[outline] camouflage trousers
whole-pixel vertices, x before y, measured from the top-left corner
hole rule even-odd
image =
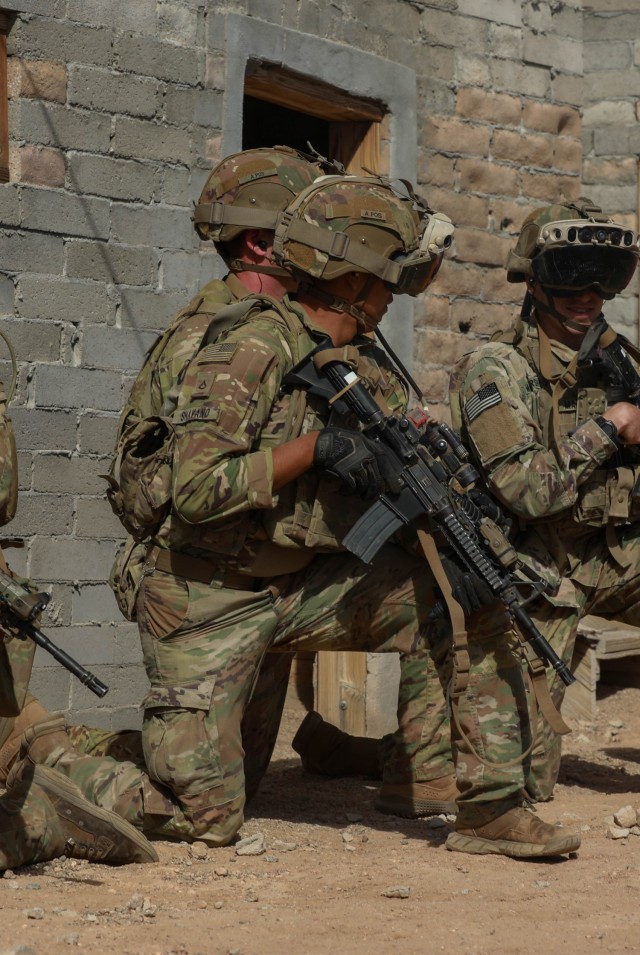
[[[576,581],[565,581],[560,596],[551,602],[542,600],[529,610],[530,615],[558,655],[569,665],[572,659],[579,622],[586,614],[593,614],[637,626],[640,620],[640,528],[632,525],[620,533],[624,565],[619,564],[609,552],[603,532],[596,532],[582,566],[590,569],[593,586],[587,586]],[[534,799],[550,799],[559,774],[561,755],[561,740],[544,720],[540,719],[526,780],[526,789]],[[561,706],[566,687],[550,668],[547,679],[556,708]]]
[[[0,632],[0,747],[4,743],[11,731],[13,723],[11,719],[19,714],[24,704],[28,688],[35,651],[35,644],[30,639],[24,639]]]

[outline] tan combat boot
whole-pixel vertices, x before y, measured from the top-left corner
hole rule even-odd
[[[457,810],[456,800],[458,792],[455,776],[451,775],[423,782],[414,781],[402,784],[384,783],[374,804],[376,809],[380,812],[405,818],[416,818],[442,814],[455,814]]]
[[[372,738],[351,736],[325,720],[316,711],[310,711],[301,724],[292,742],[292,747],[301,757],[303,768],[308,772],[335,777],[342,777],[352,775],[361,775],[376,779],[381,778],[381,740]]]
[[[8,778],[9,791],[0,798],[0,870],[50,860],[62,855],[97,863],[116,865],[159,861],[157,853],[145,837],[128,823],[115,814],[89,803],[75,785],[55,770],[42,766],[32,766],[25,762]]]
[[[529,809],[518,807],[510,810],[488,823],[474,828],[459,827],[447,837],[446,846],[448,850],[477,854],[499,854],[516,858],[529,858],[559,856],[574,852],[579,848],[581,841],[579,834],[542,821]]]
[[[23,732],[32,726],[50,721],[54,718],[40,703],[34,696],[28,695],[22,710],[18,716],[10,722],[14,725],[6,727],[8,731],[0,749],[0,786],[4,786],[8,775],[21,749]],[[59,716],[60,725],[64,730],[64,720]],[[7,720],[5,725],[11,721]]]

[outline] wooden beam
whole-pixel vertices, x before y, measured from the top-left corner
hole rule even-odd
[[[247,65],[245,77],[245,94],[260,99],[326,120],[339,121],[359,121],[380,122],[386,113],[382,105],[374,101],[354,98],[342,90],[320,82],[316,79],[274,66],[250,61]]]

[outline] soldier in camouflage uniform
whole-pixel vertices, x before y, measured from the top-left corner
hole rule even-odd
[[[533,619],[560,657],[570,664],[579,620],[588,612],[637,624],[640,607],[640,499],[637,494],[640,471],[640,410],[636,407],[640,383],[627,351],[638,357],[635,348],[614,333],[602,316],[602,304],[623,290],[632,278],[638,259],[638,238],[633,231],[607,217],[586,199],[536,210],[526,220],[507,265],[509,281],[527,284],[522,316],[512,329],[462,359],[451,379],[452,417],[473,452],[488,486],[514,519],[519,557],[547,580],[548,592],[528,609]],[[560,737],[542,720],[526,775],[515,765],[512,772],[535,800],[550,799],[560,766]],[[561,704],[565,685],[549,670],[550,689],[557,706]],[[485,636],[499,632],[505,621],[485,619],[478,626]],[[487,768],[477,787],[485,786],[492,770]]]
[[[211,173],[195,212],[196,226],[203,238],[212,238],[232,270],[224,282],[211,282],[189,304],[151,350],[122,415],[122,423],[133,414],[146,415],[172,412],[177,396],[176,384],[217,311],[251,291],[280,296],[295,285],[290,273],[269,259],[276,215],[302,186],[311,182],[318,170],[290,150],[278,147],[274,150],[254,150],[226,159]],[[0,755],[0,777],[5,778],[21,747],[32,762],[48,762],[78,781],[89,798],[114,809],[145,831],[190,838],[191,829],[178,810],[174,815],[171,796],[148,779],[138,732],[114,733],[87,727],[65,727],[61,716],[53,717],[32,699]],[[400,707],[410,714],[405,722],[413,729],[404,750],[415,749],[421,739],[424,764],[418,772],[409,773],[405,760],[396,760],[391,738],[384,741],[389,754],[380,809],[408,815],[421,815],[455,808],[447,727],[439,682],[433,680],[427,727],[424,718],[425,669],[432,665],[425,653],[403,657]],[[243,724],[247,793],[254,792],[269,762],[287,686],[291,655],[267,654]],[[327,723],[318,726],[319,716],[311,713],[297,735],[307,765],[320,772],[378,771],[378,741],[352,739]],[[130,540],[115,565],[111,580],[124,613],[131,618],[146,548]],[[168,829],[156,830],[160,815],[173,817]]]
[[[433,279],[444,249],[431,243],[433,220],[378,180],[331,177],[302,190],[276,230],[275,257],[304,276],[306,285],[285,308],[256,306],[246,319],[200,351],[185,373],[174,419],[176,431],[171,510],[148,553],[136,608],[151,689],[146,698],[143,731],[145,758],[152,779],[172,793],[180,809],[158,831],[181,835],[178,815],[191,826],[189,835],[219,846],[230,842],[242,824],[245,799],[241,722],[265,653],[336,649],[413,653],[428,640],[445,682],[452,632],[445,621],[428,624],[428,611],[435,601],[434,582],[425,563],[400,544],[386,544],[369,568],[342,549],[341,538],[368,505],[361,499],[387,487],[381,451],[358,430],[355,421],[339,419],[321,399],[286,387],[286,373],[321,341],[351,347],[359,372],[389,412],[406,407],[406,392],[384,356],[368,336],[357,335],[378,325],[395,290],[417,295]],[[457,742],[465,758],[457,768],[474,778],[480,749],[488,760],[502,752],[505,727],[517,754],[522,751],[521,717],[501,704],[512,700],[505,674],[520,675],[519,662],[502,644],[471,651],[471,692],[459,705]],[[543,823],[518,807],[519,793],[508,773],[495,779],[492,791],[460,799],[461,836],[470,825],[481,831],[488,850],[513,855],[561,855],[578,847],[579,837]],[[404,754],[407,763],[421,762],[420,744]],[[497,693],[496,701],[486,699],[485,684]]]
[[[157,854],[145,838],[117,815],[89,803],[75,785],[55,770],[45,767],[22,764],[9,774],[2,774],[0,785],[6,785],[7,792],[0,797],[0,871],[65,855],[97,862],[116,864],[157,861]],[[0,750],[10,737],[26,706],[30,706],[27,694],[35,650],[33,641],[21,637],[9,626],[0,621]],[[11,422],[6,413],[7,399],[0,383],[0,526],[6,525],[15,514],[18,488],[16,451]],[[0,567],[7,575],[11,573],[0,549]]]

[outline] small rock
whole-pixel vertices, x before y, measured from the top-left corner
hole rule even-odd
[[[226,877],[229,875],[229,871],[227,868],[223,867],[217,867],[214,871],[215,875],[221,877]]]
[[[404,899],[409,897],[410,893],[410,888],[406,886],[393,886],[384,890],[381,894],[383,897]]]
[[[615,718],[608,721],[608,725],[614,728],[619,729],[624,727],[624,723],[620,718]]]
[[[78,945],[80,938],[79,934],[74,933],[63,937],[62,940],[65,943],[69,945]]]
[[[189,853],[191,857],[196,859],[203,860],[207,858],[208,854],[208,846],[203,842],[195,842],[189,846]]]
[[[247,889],[244,896],[245,901],[252,902],[256,902],[260,899],[257,893],[254,889]]]
[[[8,949],[3,949],[0,955],[36,955],[36,953],[30,946],[19,944]]]
[[[18,880],[14,878],[12,879],[7,881],[7,888],[11,890],[17,890],[19,887],[19,880]]]
[[[6,869],[2,875],[0,875],[0,877],[7,879],[11,879],[15,878],[15,874],[13,870],[9,869]]]
[[[425,822],[427,828],[433,829],[437,829],[446,827],[447,823],[445,819],[440,816],[434,816],[429,818]]]
[[[344,843],[349,843],[353,841],[353,836],[351,833],[347,832],[342,832],[342,839]]]
[[[157,905],[153,904],[148,898],[145,898],[142,907],[142,912],[144,916],[149,917],[154,917],[157,912]]]
[[[286,852],[297,850],[298,846],[296,842],[287,842],[279,840],[274,840],[272,844],[272,848],[277,851]]]
[[[265,861],[269,862],[270,863],[276,863],[279,861],[279,857],[275,855],[269,854],[268,853],[265,857]]]
[[[617,810],[613,815],[614,823],[621,828],[630,828],[636,824],[637,820],[636,809],[635,811],[631,805],[627,805]]]
[[[39,907],[34,907],[34,908],[23,910],[23,913],[26,917],[28,919],[40,920],[44,918],[44,910]]]
[[[618,827],[614,825],[607,826],[607,831],[606,836],[607,838],[616,840],[625,838],[629,836],[630,832],[629,828],[624,828]]]
[[[92,923],[94,923],[98,922],[98,918],[97,914],[89,913],[85,915],[85,921]]]
[[[535,886],[533,887],[544,888],[549,887],[551,883],[549,881],[543,880],[535,880],[533,884]]]
[[[630,828],[630,835],[639,836],[640,836],[640,826],[636,825],[635,825]]]
[[[138,894],[134,894],[128,902],[126,906],[130,911],[136,911],[142,909],[145,900],[142,894],[136,893]]]
[[[264,835],[260,832],[251,835],[239,840],[235,848],[236,855],[241,856],[258,856],[266,851]]]
[[[353,845],[349,844],[345,844],[342,848],[346,851],[355,852],[357,848]]]
[[[223,908],[224,903],[221,901],[216,901],[214,904],[214,909],[219,910]]]

